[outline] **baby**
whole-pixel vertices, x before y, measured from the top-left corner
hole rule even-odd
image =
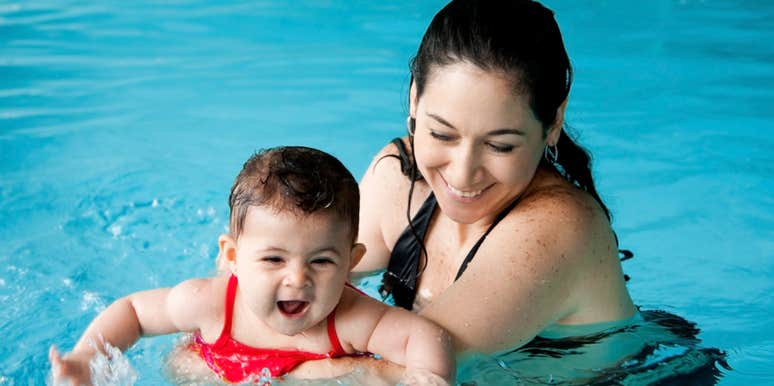
[[[326,153],[306,147],[278,147],[259,152],[248,160],[237,177],[230,194],[230,233],[219,237],[220,256],[227,271],[213,278],[189,279],[173,287],[137,292],[116,301],[95,318],[71,352],[62,356],[52,346],[49,354],[55,380],[70,379],[75,384],[90,384],[89,362],[98,348],[88,343],[104,341],[124,351],[142,336],[187,332],[193,333],[193,338],[187,349],[226,382],[236,383],[258,379],[265,367],[273,377],[281,377],[305,361],[371,353],[405,367],[404,382],[420,379],[429,372],[452,383],[455,370],[453,353],[448,335],[434,323],[403,309],[390,307],[362,294],[347,282],[348,273],[365,253],[365,247],[355,242],[358,230],[359,194],[356,180],[337,159]]]

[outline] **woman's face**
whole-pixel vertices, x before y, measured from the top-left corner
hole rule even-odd
[[[542,125],[533,115],[525,95],[515,95],[512,82],[500,73],[483,70],[476,66],[465,62],[433,68],[421,96],[417,101],[415,87],[411,89],[411,115],[416,119],[415,142],[415,155],[418,168],[432,189],[443,212],[454,221],[467,224],[484,219],[491,220],[514,199],[524,191],[534,176],[546,144],[556,144],[561,126],[561,118],[545,137]]]

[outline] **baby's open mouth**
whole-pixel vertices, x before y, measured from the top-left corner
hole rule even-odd
[[[303,301],[294,300],[292,301],[278,301],[277,305],[280,311],[284,314],[290,316],[298,315],[302,313],[308,306],[309,302]]]

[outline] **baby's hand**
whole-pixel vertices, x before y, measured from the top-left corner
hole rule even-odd
[[[449,386],[449,383],[441,377],[434,373],[426,370],[416,369],[411,369],[406,371],[398,384],[400,386]]]
[[[61,356],[54,346],[50,346],[49,357],[52,369],[53,383],[55,386],[61,382],[69,381],[71,385],[76,386],[84,385],[91,386],[89,363],[92,355],[84,354],[77,354],[71,353]]]

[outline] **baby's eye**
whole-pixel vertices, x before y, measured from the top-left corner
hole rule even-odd
[[[266,256],[261,259],[261,261],[272,264],[278,264],[283,262],[283,260],[281,257],[277,256]]]
[[[323,266],[331,264],[335,264],[335,262],[333,259],[326,257],[320,257],[312,260],[312,264]]]

